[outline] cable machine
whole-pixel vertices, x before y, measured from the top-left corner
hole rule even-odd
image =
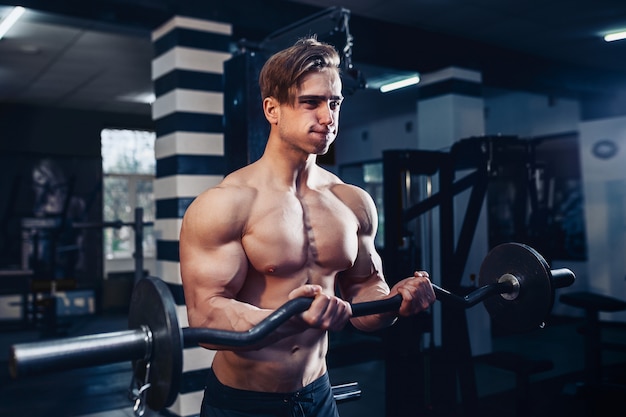
[[[533,181],[529,181],[529,159],[528,142],[514,137],[481,137],[461,140],[453,145],[449,152],[416,150],[391,150],[383,152],[383,175],[384,247],[381,251],[385,267],[385,274],[391,285],[424,266],[434,269],[443,286],[459,294],[467,293],[472,288],[461,284],[482,208],[487,196],[489,182],[502,176],[520,181],[518,190],[527,190],[533,195]],[[478,398],[465,310],[448,305],[441,307],[441,324],[439,329],[433,329],[432,319],[417,318],[402,320],[385,333],[387,415],[415,415],[416,409],[427,410],[436,402],[449,406],[457,403],[457,386],[463,411],[467,415],[476,415]],[[440,345],[435,349],[424,349],[422,335],[440,331]],[[462,193],[468,194],[461,223],[457,231],[459,198]],[[524,230],[524,215],[517,215],[515,229]],[[527,200],[527,194],[522,193],[517,196],[521,205]],[[427,247],[433,243],[439,246],[437,250]],[[432,258],[434,252],[438,253],[438,262]]]

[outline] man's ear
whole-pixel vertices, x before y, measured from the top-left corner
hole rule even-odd
[[[263,101],[263,110],[266,118],[270,124],[275,124],[278,122],[279,110],[279,103],[275,98],[271,97],[266,97]]]

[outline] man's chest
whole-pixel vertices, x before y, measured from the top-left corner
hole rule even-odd
[[[317,267],[331,271],[339,271],[349,268],[354,261],[358,250],[358,223],[353,211],[335,197],[321,194],[317,194],[303,198],[298,198],[292,195],[275,195],[268,199],[260,201],[252,207],[250,219],[242,242],[247,255],[253,267],[263,273],[283,274],[288,275],[308,267]]]

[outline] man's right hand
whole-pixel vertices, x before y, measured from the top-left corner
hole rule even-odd
[[[338,331],[343,329],[352,315],[351,304],[336,296],[325,294],[321,286],[308,284],[292,290],[289,295],[289,299],[304,297],[312,298],[314,299],[309,309],[300,315],[300,319],[305,323],[307,327],[330,331]]]
[[[414,276],[403,280],[397,283],[391,290],[391,295],[402,294],[402,303],[398,312],[399,316],[409,316],[417,314],[429,308],[436,299],[434,291],[427,272],[423,271],[415,271]]]

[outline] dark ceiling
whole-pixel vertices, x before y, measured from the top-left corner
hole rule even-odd
[[[26,0],[19,3],[25,7],[68,19],[68,25],[77,19],[94,23],[89,29],[111,33],[115,31],[141,40],[145,45],[149,32],[175,14],[232,22],[235,39],[261,40],[273,32],[331,6],[342,6],[351,11],[350,30],[354,38],[353,59],[355,65],[371,66],[426,73],[450,66],[481,70],[485,86],[518,89],[583,98],[601,96],[626,95],[626,40],[609,43],[603,41],[601,35],[607,32],[626,28],[626,0],[573,1],[569,0],[347,0],[341,3],[323,0],[284,1],[280,0],[236,0],[207,2],[166,0]],[[0,41],[0,76],[4,65],[9,65],[6,57],[2,58],[4,39]],[[124,43],[118,41],[114,48],[123,56]],[[15,98],[18,93],[8,97],[0,92],[0,101]]]

